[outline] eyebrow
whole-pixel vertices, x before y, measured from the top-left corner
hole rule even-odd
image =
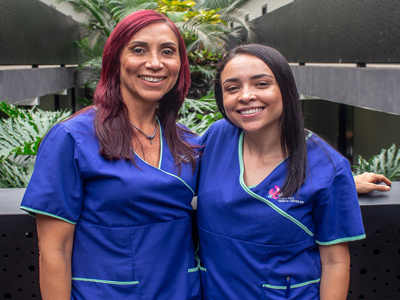
[[[254,75],[250,77],[251,80],[256,79],[258,79],[266,76],[271,78],[275,78],[273,76],[265,73],[260,74]],[[222,84],[224,84],[228,82],[235,82],[239,81],[239,78],[229,78],[225,80]]]
[[[143,41],[132,41],[132,42],[128,44],[128,46],[132,44],[137,44],[145,46],[149,44],[148,43]],[[162,48],[163,47],[168,46],[173,46],[178,47],[175,43],[171,41],[172,42],[167,42],[161,43]]]

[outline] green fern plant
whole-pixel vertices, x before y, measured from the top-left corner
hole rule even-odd
[[[355,171],[352,174],[357,175],[367,172],[372,172],[384,175],[390,180],[400,176],[400,149],[397,149],[395,143],[388,149],[382,149],[380,154],[372,156],[367,162],[362,156],[358,156],[358,165],[353,166]]]
[[[0,111],[6,114],[9,118],[4,118],[0,120],[0,188],[22,188],[26,187],[33,171],[33,167],[40,141],[52,126],[70,116],[71,112],[67,111],[44,111],[34,107],[28,110],[19,108],[5,102],[0,102]]]

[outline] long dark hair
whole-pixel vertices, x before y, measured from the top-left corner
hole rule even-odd
[[[167,24],[173,31],[179,40],[179,53],[181,65],[178,79],[174,87],[159,100],[158,117],[163,127],[167,142],[176,164],[180,166],[182,160],[190,162],[194,171],[196,164],[197,148],[181,140],[186,135],[195,135],[187,129],[176,125],[178,112],[182,105],[189,88],[190,80],[189,64],[183,39],[174,23],[164,15],[150,10],[141,10],[133,13],[123,19],[115,28],[106,42],[103,53],[101,77],[94,95],[94,103],[98,110],[95,117],[96,134],[100,143],[100,153],[106,160],[115,160],[122,159],[134,161],[131,149],[131,138],[136,136],[128,119],[127,108],[122,98],[120,87],[120,79],[119,74],[121,50],[129,41],[133,35],[146,26],[157,22]]]
[[[250,44],[237,47],[228,52],[220,64],[217,70],[214,87],[217,106],[226,120],[231,123],[225,112],[223,104],[223,95],[221,81],[221,74],[228,62],[238,55],[245,54],[255,56],[264,62],[271,70],[275,77],[281,92],[283,105],[283,110],[280,118],[281,144],[282,153],[285,158],[288,154],[290,159],[286,160],[287,168],[287,174],[282,189],[283,196],[290,196],[300,189],[306,178],[307,160],[307,151],[303,118],[298,93],[293,74],[288,63],[281,53],[271,47],[255,44]]]

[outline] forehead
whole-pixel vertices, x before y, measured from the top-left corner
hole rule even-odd
[[[148,44],[153,43],[159,43],[174,42],[178,47],[179,42],[177,37],[175,33],[172,29],[167,23],[161,22],[155,22],[144,27],[137,32],[129,39],[128,44],[132,43],[134,41],[140,41],[148,43]]]
[[[265,64],[262,60],[255,56],[247,54],[239,54],[232,58],[225,66],[225,67],[221,73],[221,78],[236,77],[243,77],[256,75],[261,74],[267,74],[273,76],[273,73],[267,64]]]

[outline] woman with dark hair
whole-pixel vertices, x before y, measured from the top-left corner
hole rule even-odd
[[[290,67],[282,55],[272,48],[260,45],[244,45],[231,50],[224,59],[217,70],[215,88],[217,104],[225,119],[214,124],[204,136],[202,142],[205,146],[199,173],[198,194],[198,224],[200,240],[200,254],[203,292],[205,299],[336,299],[346,299],[349,280],[349,255],[347,242],[365,238],[356,191],[349,162],[315,134],[304,129],[297,89]]]
[[[36,215],[40,255],[40,285],[43,299],[110,299],[173,300],[201,299],[197,263],[195,259],[191,233],[192,200],[196,186],[197,172],[197,138],[184,127],[176,125],[175,121],[188,89],[190,81],[188,63],[184,42],[175,24],[163,15],[152,11],[139,11],[128,16],[118,24],[110,36],[104,49],[101,78],[95,93],[95,105],[83,111],[66,121],[53,127],[41,144],[33,175],[20,208]]]

